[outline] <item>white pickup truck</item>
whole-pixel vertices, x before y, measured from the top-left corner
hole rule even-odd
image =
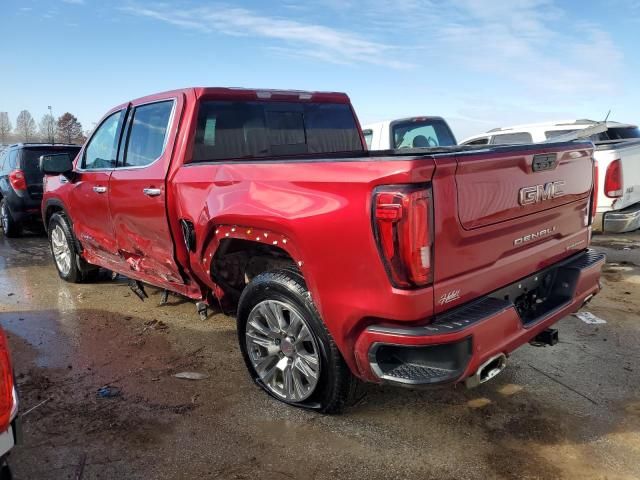
[[[595,229],[601,229],[608,232],[619,233],[640,229],[640,130],[636,125],[613,122],[605,122],[606,130],[590,136],[595,145],[594,156],[597,162],[598,172],[598,182],[597,215],[593,225]],[[462,141],[460,145],[482,145],[517,144],[547,142],[564,137],[568,134],[592,127],[599,123],[591,120],[571,120],[572,121],[538,123],[494,129],[482,134],[472,136]]]
[[[456,140],[446,121],[442,117],[426,116],[412,117],[369,124],[362,127],[368,150],[382,150],[447,146],[456,146]]]

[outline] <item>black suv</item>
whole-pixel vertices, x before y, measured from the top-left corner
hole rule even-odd
[[[43,175],[40,169],[39,159],[43,155],[58,153],[67,153],[74,159],[81,147],[77,145],[33,143],[22,143],[11,145],[0,153],[0,222],[5,235],[9,237],[19,236],[23,226],[41,223],[41,203],[43,188]]]

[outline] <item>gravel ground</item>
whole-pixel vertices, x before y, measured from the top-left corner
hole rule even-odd
[[[640,234],[594,237],[594,244],[609,255],[603,279],[605,289],[586,309],[607,321],[604,325],[590,325],[570,316],[559,322],[560,344],[550,348],[522,347],[511,356],[508,368],[496,379],[472,391],[461,387],[416,391],[367,385],[362,399],[342,416],[325,416],[288,407],[264,395],[248,378],[236,342],[234,319],[214,313],[206,322],[199,321],[193,304],[172,296],[168,305],[160,306],[160,292],[149,288],[150,298],[142,304],[128,289],[123,279],[102,278],[97,284],[70,285],[58,279],[44,238],[36,236],[12,240],[0,236],[0,322],[9,335],[23,412],[40,405],[22,418],[23,443],[15,448],[9,460],[17,479],[162,479],[191,478],[247,479],[494,479],[640,479]],[[209,377],[195,382],[172,377],[184,370],[204,373]],[[117,396],[101,399],[95,392],[108,385]]]

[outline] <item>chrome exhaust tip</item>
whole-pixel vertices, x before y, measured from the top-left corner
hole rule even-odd
[[[502,353],[491,358],[484,363],[477,369],[476,373],[466,379],[465,384],[467,388],[473,388],[492,379],[500,373],[506,366],[507,360],[505,355]]]
[[[586,297],[581,306],[581,308],[585,307],[594,297],[595,296],[594,294],[590,294],[590,295]]]

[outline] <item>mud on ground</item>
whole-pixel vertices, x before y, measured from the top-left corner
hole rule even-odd
[[[369,385],[361,401],[341,416],[325,416],[290,408],[264,395],[248,378],[237,346],[234,319],[218,313],[200,322],[193,304],[172,296],[168,305],[160,306],[160,291],[149,289],[150,297],[144,304],[131,294],[124,281],[105,278],[92,285],[69,285],[58,279],[44,238],[0,239],[0,321],[9,336],[20,394],[22,414],[36,407],[22,418],[23,443],[15,448],[10,459],[16,479],[208,478],[229,479],[470,479],[640,479],[640,234],[595,237],[594,243],[610,256],[603,278],[604,290],[586,309],[607,321],[605,325],[588,325],[571,316],[559,322],[560,344],[550,348],[522,347],[511,356],[508,369],[491,382],[471,391],[459,387],[417,391]],[[197,381],[181,380],[172,375],[185,371],[203,372],[208,378]],[[98,389],[107,386],[112,396],[97,397]]]

